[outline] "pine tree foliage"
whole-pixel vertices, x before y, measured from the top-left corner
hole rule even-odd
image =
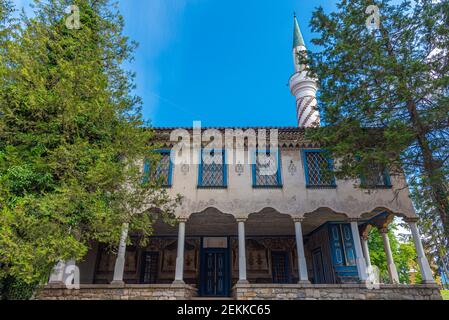
[[[434,223],[430,233],[437,229],[444,235],[446,243],[449,238],[449,195],[448,191],[449,159],[449,0],[435,1],[425,0],[393,2],[388,0],[377,1],[359,0],[340,0],[337,5],[337,10],[327,15],[321,7],[315,11],[311,22],[312,30],[320,35],[312,41],[318,46],[319,51],[307,54],[311,74],[315,75],[320,82],[319,105],[325,127],[310,131],[308,136],[321,142],[337,158],[342,159],[337,175],[342,178],[359,178],[372,168],[373,163],[380,167],[387,167],[393,176],[405,174],[413,191],[425,196],[431,207],[426,213]],[[368,29],[366,23],[370,16],[364,12],[372,4],[379,7],[380,24],[378,29]]]
[[[17,31],[10,36],[8,47],[2,45],[1,58],[0,103],[0,126],[1,130],[0,153],[0,277],[14,277],[28,283],[44,283],[56,262],[71,259],[82,260],[92,240],[118,245],[122,223],[127,222],[131,227],[130,231],[141,234],[143,240],[151,234],[151,223],[159,217],[173,223],[173,213],[180,200],[169,197],[156,181],[141,183],[142,160],[147,157],[157,162],[157,157],[150,152],[154,134],[143,120],[140,111],[141,100],[132,94],[134,87],[134,75],[123,68],[123,63],[131,61],[136,44],[123,35],[124,20],[113,3],[108,0],[35,0],[33,18],[22,15]],[[11,24],[8,19],[12,9],[9,2],[2,0],[1,22],[0,40]],[[73,20],[73,4],[79,12],[80,22],[78,29]],[[140,206],[135,203],[143,199]]]

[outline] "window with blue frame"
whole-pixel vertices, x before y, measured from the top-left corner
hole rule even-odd
[[[335,177],[333,173],[333,163],[332,159],[328,158],[326,151],[322,150],[303,150],[303,159],[306,181],[306,186],[312,188],[332,188],[336,187]]]
[[[199,167],[198,186],[200,188],[227,188],[227,170],[225,154],[225,150],[219,149],[202,149],[201,154]]]
[[[282,186],[281,167],[280,154],[279,150],[273,151],[262,150],[254,151],[254,157],[252,166],[253,188],[281,188]]]
[[[170,154],[170,150],[159,150],[154,152],[159,154],[156,161],[150,161],[150,159],[146,159],[144,165],[144,182],[153,181],[159,184],[163,187],[172,187],[172,163]]]
[[[371,163],[368,166],[365,173],[361,177],[361,186],[365,188],[388,188],[392,187],[389,173],[387,168],[380,164]]]

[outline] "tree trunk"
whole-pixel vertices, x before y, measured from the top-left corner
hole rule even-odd
[[[447,192],[444,179],[441,172],[441,165],[434,159],[432,151],[429,145],[429,142],[426,136],[426,131],[420,119],[416,108],[416,104],[412,101],[408,101],[407,106],[411,121],[414,127],[417,140],[422,153],[424,172],[428,180],[431,192],[431,196],[435,207],[441,219],[443,225],[444,235],[446,239],[449,239],[449,196]]]
[[[407,103],[407,107],[410,119],[413,125],[418,143],[422,153],[423,160],[424,172],[428,180],[428,184],[430,187],[432,201],[439,215],[443,225],[444,237],[449,241],[449,196],[441,170],[442,165],[435,160],[426,135],[427,131],[419,116],[413,96],[410,92],[407,87],[408,80],[405,75],[404,71],[397,67],[396,66],[395,71],[399,80],[402,84],[403,94]],[[395,66],[399,65],[398,61],[386,29],[381,26],[380,30],[386,45],[386,50],[389,56],[395,61]]]

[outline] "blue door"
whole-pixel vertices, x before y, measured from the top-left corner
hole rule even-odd
[[[356,282],[358,279],[358,275],[356,263],[356,257],[352,232],[350,224],[336,223],[329,224],[329,234],[332,257],[332,261],[336,277],[337,283],[347,283]]]
[[[200,292],[202,296],[229,296],[229,283],[230,279],[229,274],[229,266],[228,249],[204,249],[203,252],[201,274]]]

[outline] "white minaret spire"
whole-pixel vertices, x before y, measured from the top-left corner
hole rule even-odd
[[[298,53],[307,51],[305,45],[295,14],[294,17],[294,26],[293,49],[293,60],[295,73],[290,78],[289,83],[292,95],[296,96],[296,104],[298,127],[302,128],[313,127],[318,127],[320,124],[320,116],[317,107],[316,93],[318,89],[318,85],[317,80],[308,76],[305,65],[301,65],[298,57]]]

